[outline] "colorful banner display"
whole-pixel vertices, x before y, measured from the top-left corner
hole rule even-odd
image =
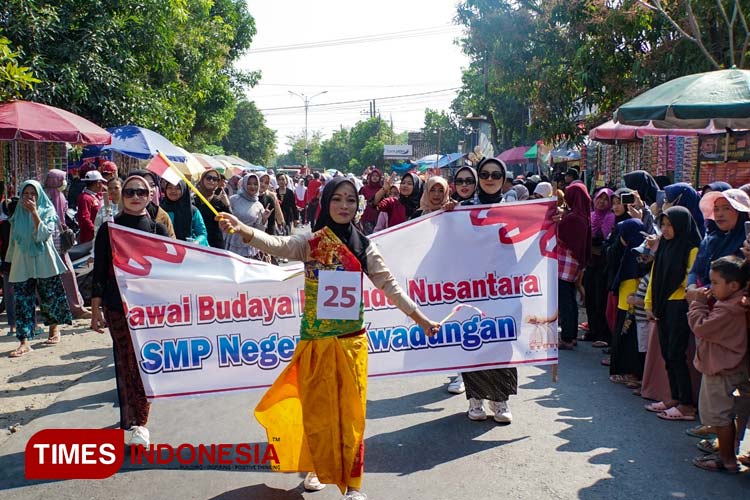
[[[362,295],[369,348],[369,375],[373,377],[463,371],[533,364],[557,363],[557,266],[553,200],[476,207],[457,207],[453,212],[438,212],[371,236],[400,285],[434,322],[449,316],[436,336],[429,337],[365,279]],[[206,248],[114,225],[110,226],[116,277],[127,309],[127,316],[147,396],[152,399],[267,388],[291,359],[296,345],[304,296],[301,264],[283,268],[247,259],[225,251]],[[351,299],[344,293],[339,298],[328,297],[338,307],[347,307]]]

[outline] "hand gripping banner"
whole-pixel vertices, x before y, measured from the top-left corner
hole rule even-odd
[[[445,320],[438,334],[430,338],[383,295],[366,279],[362,294],[369,351],[369,377],[464,371],[501,367],[557,363],[557,271],[555,226],[550,219],[555,212],[554,200],[488,206],[458,207],[452,212],[437,212],[371,236],[371,241],[376,244],[400,285],[433,321]],[[194,245],[110,224],[115,272],[127,313],[128,322],[147,396],[152,399],[268,388],[292,356],[297,341],[304,295],[301,263],[284,268],[240,257],[229,252]]]

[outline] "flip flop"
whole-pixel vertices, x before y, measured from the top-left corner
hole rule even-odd
[[[611,375],[609,378],[610,382],[616,383],[617,384],[621,384],[625,385],[629,383],[630,381],[626,376],[620,375]]]
[[[645,409],[650,412],[660,413],[668,410],[669,409],[665,404],[663,401],[658,401],[660,402],[651,403],[644,406]]]
[[[717,437],[714,432],[710,431],[710,426],[699,425],[688,429],[684,432],[689,436],[703,439],[703,438],[708,439],[713,439]]]
[[[44,342],[44,345],[56,345],[60,343],[60,336],[59,334],[52,337],[48,338],[48,340]]]
[[[23,356],[32,351],[31,346],[24,350],[21,350],[21,347],[19,347],[14,350],[10,352],[9,357],[14,358],[19,358]]]
[[[696,445],[700,451],[709,454],[714,454],[719,452],[718,444],[718,440],[708,439],[701,439]]]
[[[748,454],[738,456],[737,459],[739,463],[747,467],[750,467],[750,453],[746,453]]]
[[[592,343],[592,347],[595,348],[604,348],[608,347],[608,343],[603,341],[596,341]]]
[[[609,357],[605,358],[603,358],[600,362],[601,365],[606,366],[610,366],[611,364],[611,358]]]
[[[706,456],[695,457],[692,461],[693,465],[704,470],[718,472],[722,472],[730,474],[737,474],[739,471],[739,467],[727,468],[720,457],[716,455],[704,455]]]
[[[664,420],[679,421],[695,421],[695,415],[687,415],[682,413],[677,407],[673,407],[666,410],[656,415],[660,418]]]

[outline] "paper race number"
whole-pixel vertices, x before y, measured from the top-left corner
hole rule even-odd
[[[333,271],[321,270],[318,274],[317,319],[352,320],[359,319],[360,307],[362,296],[362,276],[361,272]]]

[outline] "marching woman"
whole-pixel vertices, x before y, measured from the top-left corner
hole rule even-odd
[[[184,181],[179,181],[176,186],[166,181],[165,193],[165,197],[162,201],[160,208],[167,212],[173,224],[176,239],[184,241],[191,241],[203,246],[209,246],[207,238],[207,231],[200,211],[191,202],[191,193]]]
[[[210,169],[205,171],[200,177],[196,185],[199,191],[216,211],[221,212],[226,212],[230,211],[230,201],[225,190],[222,187],[222,175],[215,169]],[[225,248],[225,243],[224,236],[218,224],[214,219],[213,211],[197,196],[193,201],[202,216],[207,233],[207,240],[209,245],[214,248]]]
[[[366,207],[361,218],[361,223],[364,230],[364,234],[368,235],[374,232],[374,227],[377,223],[378,215],[377,205],[375,203],[375,195],[382,189],[383,183],[382,174],[377,168],[373,168],[367,177],[367,183],[361,189],[359,194],[365,197]]]
[[[509,396],[517,393],[518,382],[516,368],[501,368],[461,373],[467,398],[469,402],[469,407],[467,415],[470,420],[480,421],[486,419],[487,415],[484,408],[484,399],[489,400],[489,408],[496,422],[508,424],[512,422],[512,415],[508,405]],[[503,196],[502,190],[507,171],[504,163],[496,159],[488,158],[479,162],[477,170],[478,184],[475,197],[461,204],[463,205],[490,204],[501,203]]]
[[[321,200],[321,210],[312,235],[270,236],[261,229],[251,228],[227,213],[217,217],[224,231],[232,231],[245,242],[271,254],[305,262],[305,306],[300,330],[301,338],[290,363],[255,408],[255,416],[266,429],[269,442],[275,442],[282,471],[310,471],[303,484],[307,490],[319,490],[326,484],[336,484],[348,500],[361,500],[367,497],[359,491],[362,485],[368,349],[363,316],[361,282],[363,273],[429,335],[436,333],[439,325],[429,320],[401,288],[386,266],[376,247],[354,227],[352,222],[357,212],[358,197],[355,185],[345,177],[336,177],[325,185]],[[337,302],[319,290],[335,289],[345,281],[358,290],[353,294],[345,295]]]
[[[469,166],[463,166],[457,170],[454,176],[454,181],[455,191],[451,196],[452,199],[460,203],[472,199],[475,194],[478,177],[474,168]]]
[[[434,176],[429,178],[425,184],[425,188],[421,198],[419,207],[411,217],[413,219],[441,209],[450,201],[449,191],[449,187],[446,179],[440,176]]]
[[[131,338],[119,290],[115,279],[112,252],[108,228],[110,222],[105,222],[98,231],[95,243],[95,250],[92,291],[92,310],[91,329],[103,334],[103,328],[101,305],[113,343],[114,357],[120,416],[120,428],[131,432],[130,443],[148,446],[150,441],[149,433],[146,427],[150,408],[139,373],[138,363]],[[148,212],[148,208],[151,191],[147,180],[143,177],[130,175],[123,184],[122,195],[122,211],[113,218],[116,224],[145,232],[169,237],[167,228],[160,223],[153,221]]]
[[[419,206],[422,194],[422,180],[414,173],[410,172],[403,175],[401,179],[400,190],[400,194],[398,198],[383,198],[387,196],[390,191],[392,180],[391,178],[387,179],[382,189],[376,193],[374,200],[379,211],[387,213],[389,217],[388,228],[404,222],[410,219]]]
[[[299,215],[299,211],[295,199],[295,195],[290,185],[290,178],[285,174],[278,175],[278,188],[276,192],[280,203],[281,210],[284,220],[285,235],[291,235],[292,226],[298,225]]]
[[[10,353],[10,357],[20,357],[32,350],[27,341],[33,338],[35,330],[35,310],[38,301],[44,323],[49,326],[49,337],[46,343],[51,346],[60,342],[59,324],[72,324],[72,318],[61,276],[66,270],[65,264],[59,256],[53,245],[53,232],[59,222],[55,208],[39,183],[34,180],[27,180],[21,186],[21,200],[10,219],[11,227],[9,244],[6,259],[10,264],[9,282],[13,284],[15,295],[16,336],[20,342],[20,346]]]
[[[265,232],[268,220],[271,214],[270,210],[265,210],[259,199],[260,180],[257,174],[253,173],[249,173],[242,178],[238,186],[238,194],[233,195],[230,199],[230,204],[232,212],[242,223]],[[244,243],[241,235],[236,233],[227,235],[227,249],[232,252],[245,257],[258,258],[258,250]]]

